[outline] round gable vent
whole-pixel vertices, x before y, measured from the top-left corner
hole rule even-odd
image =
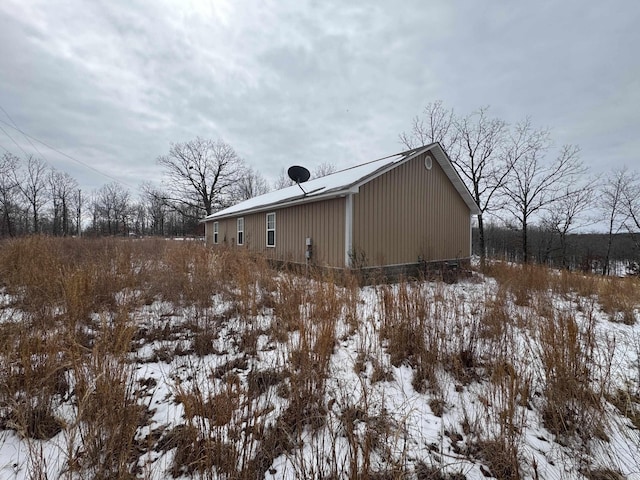
[[[429,170],[432,168],[432,158],[428,155],[425,156],[424,164],[426,169]]]

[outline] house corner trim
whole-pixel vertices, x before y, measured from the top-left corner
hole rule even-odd
[[[353,223],[353,193],[349,193],[345,198],[345,255],[344,262],[345,268],[351,267],[351,255],[352,251]]]

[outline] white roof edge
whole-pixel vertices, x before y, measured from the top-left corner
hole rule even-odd
[[[402,152],[356,166],[337,172],[339,173],[402,155],[407,155],[400,160],[396,161],[391,160],[387,163],[374,170],[364,174],[360,177],[347,183],[337,184],[320,194],[307,196],[301,195],[279,199],[274,198],[269,202],[262,204],[250,204],[245,208],[236,209],[230,207],[210,215],[201,220],[200,223],[214,220],[230,218],[276,209],[338,197],[351,193],[357,193],[361,186],[424,153],[430,151],[469,208],[471,215],[479,215],[481,212],[466,185],[456,170],[447,154],[439,143],[435,142],[431,144]],[[232,212],[224,213],[231,208]]]
[[[429,146],[429,150],[433,150],[434,156],[447,176],[450,180],[470,210],[471,215],[480,215],[481,211],[474,199],[471,193],[453,165],[448,155],[439,143],[435,143]],[[434,147],[438,146],[437,151]]]
[[[401,153],[413,152],[402,160],[396,163],[388,164],[376,171],[364,177],[353,185],[358,188],[374,179],[403,164],[409,161],[427,151],[435,144],[430,144],[430,145],[406,151]]]
[[[416,148],[413,152],[400,162],[389,164],[384,168],[365,177],[355,185],[359,188],[364,184],[376,178],[426,152],[431,151],[441,167],[460,195],[470,210],[471,215],[480,215],[481,211],[469,190],[453,165],[448,155],[438,141],[425,146]],[[409,151],[403,153],[411,152]]]
[[[285,208],[302,204],[311,203],[318,201],[345,196],[350,193],[350,189],[342,189],[338,190],[334,190],[320,195],[309,196],[309,197],[301,195],[296,199],[284,202],[283,201],[266,204],[232,212],[227,214],[222,213],[223,211],[212,214],[199,221],[200,224],[207,221],[223,219],[235,217],[240,217],[249,214],[258,213],[271,210]]]

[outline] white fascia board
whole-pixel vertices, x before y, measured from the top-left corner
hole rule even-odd
[[[302,196],[295,200],[270,204],[230,213],[225,215],[215,216],[216,214],[207,217],[202,221],[215,221],[223,219],[235,218],[241,216],[264,212],[265,211],[274,211],[293,206],[311,203],[328,199],[343,197],[349,193],[349,190],[339,190],[332,192],[328,192],[324,194],[315,196],[307,197]]]
[[[467,206],[469,207],[471,215],[479,215],[481,212],[472,195],[445,152],[439,144],[434,144],[433,147],[437,146],[439,148],[433,148],[432,152],[435,158],[460,195]]]
[[[426,152],[431,152],[438,163],[454,186],[465,203],[469,208],[472,215],[478,215],[481,213],[479,208],[465,184],[445,152],[442,148],[439,143],[433,143],[416,151],[402,160],[391,164],[367,177],[363,179],[354,186],[358,188],[363,185],[405,163]]]
[[[319,195],[293,197],[289,199],[256,206],[226,214],[218,215],[214,213],[200,221],[201,223],[223,219],[233,218],[244,215],[263,212],[268,210],[279,209],[339,197],[351,194],[358,193],[361,186],[405,163],[426,152],[430,151],[469,208],[473,216],[481,213],[471,194],[439,143],[433,143],[415,150],[409,155],[401,160],[389,163],[375,171],[359,179],[354,184],[343,185]]]

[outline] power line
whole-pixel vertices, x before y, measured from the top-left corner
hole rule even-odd
[[[138,191],[139,189],[119,179],[101,171],[94,167],[71,156],[39,139],[28,134],[19,128],[8,123],[0,118],[0,123],[1,123],[20,132],[26,137],[32,139],[63,156],[93,171],[98,174],[110,179],[127,187]],[[28,155],[2,127],[0,125],[0,129],[6,133],[11,139],[26,155]]]
[[[0,126],[0,130],[5,133],[13,143],[26,155],[28,155],[26,151],[20,146],[6,130]],[[6,124],[7,123],[1,120],[0,121]],[[9,125],[10,127],[12,126],[10,125]]]
[[[20,131],[16,123],[5,109],[0,104],[0,108],[5,114],[9,119],[14,126],[14,127]],[[27,136],[24,136],[31,145],[46,162],[46,158],[44,156]]]

